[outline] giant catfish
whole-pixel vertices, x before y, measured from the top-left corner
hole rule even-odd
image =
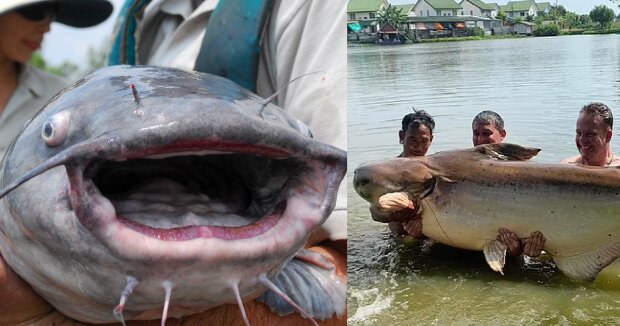
[[[242,302],[259,296],[279,313],[290,313],[293,307],[318,320],[344,314],[346,302],[346,285],[334,275],[333,266],[303,249],[309,234],[323,223],[334,208],[337,190],[346,170],[346,152],[314,140],[306,126],[266,100],[221,77],[166,68],[117,66],[103,69],[86,76],[53,98],[21,132],[4,156],[0,186],[0,251],[10,266],[52,305],[67,316],[86,322],[103,323],[121,319],[148,318],[186,315],[225,303],[238,303],[243,314]]]
[[[594,279],[600,271],[620,256],[620,169],[526,162],[541,150],[510,144],[490,144],[478,146],[472,149],[447,151],[424,157],[398,158],[365,164],[355,169],[354,184],[356,192],[363,198],[376,206],[380,197],[386,194],[403,192],[421,207],[422,231],[426,236],[445,244],[459,248],[484,251],[488,264],[495,270],[501,272],[504,265],[506,246],[496,239],[499,228],[506,228],[514,232],[521,238],[525,238],[535,231],[541,231],[546,239],[544,249],[551,257],[561,271],[573,279],[586,280]]]

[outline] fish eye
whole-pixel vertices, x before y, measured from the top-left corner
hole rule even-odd
[[[64,111],[57,113],[50,117],[43,123],[41,131],[41,136],[47,146],[52,147],[60,145],[63,143],[66,137],[69,125],[70,115],[68,111]]]

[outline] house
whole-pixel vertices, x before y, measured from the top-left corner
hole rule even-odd
[[[350,0],[347,5],[347,13],[349,21],[371,20],[376,18],[376,12],[380,9],[389,5],[388,0]]]
[[[536,3],[538,10],[537,14],[540,16],[543,15],[547,15],[550,13],[551,9],[551,4],[548,2],[539,2],[541,3]]]
[[[389,4],[387,0],[350,0],[347,4],[347,26],[349,30],[355,33],[363,32],[366,33],[374,33],[379,29],[375,20],[376,16],[376,12],[382,8],[387,7]]]
[[[416,38],[420,39],[440,37],[455,37],[467,35],[467,28],[477,27],[481,28],[489,33],[493,30],[501,28],[501,22],[496,19],[476,16],[458,16],[426,16],[422,17],[418,16],[409,18],[408,22],[410,29],[414,31]]]
[[[526,0],[524,1],[509,1],[506,5],[500,6],[501,8],[506,14],[509,18],[516,19],[520,17],[524,20],[528,15],[533,17],[537,16],[538,10],[537,4],[532,0]]]
[[[391,5],[397,9],[401,9],[401,12],[409,17],[411,17],[415,16],[414,5],[416,4],[412,3],[411,4],[407,4],[393,5]]]
[[[512,27],[513,31],[517,34],[528,35],[532,35],[532,34],[536,27],[536,24],[531,22],[523,21],[519,21],[521,22],[516,22]]]
[[[462,9],[462,8],[459,4],[452,0],[418,0],[413,9],[415,16],[419,17],[440,16],[457,16]]]
[[[498,10],[496,8],[497,4],[488,4],[480,0],[462,0],[460,3],[462,10],[458,13],[462,16],[464,15],[475,16],[493,18],[497,15]]]

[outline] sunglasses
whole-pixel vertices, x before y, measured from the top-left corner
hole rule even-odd
[[[53,3],[47,2],[35,4],[16,9],[15,12],[22,16],[22,17],[27,19],[31,21],[40,21],[49,17],[53,20],[54,16],[55,10]]]

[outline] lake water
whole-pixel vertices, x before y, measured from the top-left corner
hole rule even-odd
[[[427,248],[417,242],[392,237],[384,224],[372,221],[368,212],[368,204],[357,196],[351,184],[353,170],[362,163],[396,156],[403,150],[397,139],[401,118],[413,108],[426,110],[436,118],[436,132],[429,154],[446,149],[471,147],[471,120],[481,110],[494,110],[503,117],[508,134],[505,141],[543,149],[535,161],[555,162],[577,153],[574,141],[575,123],[580,107],[589,102],[600,101],[611,107],[620,125],[620,35],[596,36],[571,36],[388,46],[350,47],[348,54],[348,155],[349,173],[348,197],[349,325],[569,325],[620,324],[620,291],[603,289],[591,285],[572,282],[547,263],[525,265],[508,261],[505,276],[492,272],[486,264],[482,253],[455,249],[440,245]],[[620,154],[620,133],[616,132],[611,148]]]

